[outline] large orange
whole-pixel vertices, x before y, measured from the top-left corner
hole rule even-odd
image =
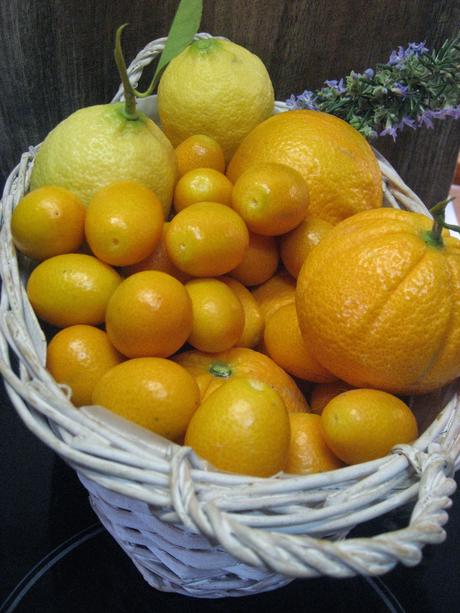
[[[279,393],[289,412],[299,412],[310,411],[307,402],[292,378],[272,360],[267,356],[251,349],[237,347],[221,353],[205,353],[197,351],[190,351],[179,354],[173,359],[184,367],[196,378],[203,397],[205,395],[207,388],[215,379],[219,379],[223,383],[233,377],[247,377],[259,380],[268,384]]]
[[[339,378],[356,387],[370,387],[398,393],[423,393],[441,386],[460,375],[460,240],[447,236],[437,242],[431,230],[432,222],[424,215],[392,209],[381,209],[360,213],[336,226],[310,254],[300,272],[297,284],[296,300],[299,322],[302,332],[315,348],[317,360]]]
[[[317,111],[299,110],[275,115],[258,125],[243,141],[232,158],[227,170],[227,175],[233,183],[252,165],[265,162],[278,162],[292,167],[302,175],[307,183],[310,197],[308,209],[309,215],[317,216],[334,224],[362,210],[380,207],[382,203],[382,183],[380,170],[375,156],[365,138],[348,123],[334,116]]]

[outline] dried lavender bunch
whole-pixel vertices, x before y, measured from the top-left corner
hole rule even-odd
[[[414,129],[420,126],[433,127],[432,120],[449,117],[460,118],[460,36],[446,41],[438,51],[431,51],[422,43],[410,43],[406,50],[402,47],[392,52],[387,63],[376,65],[375,69],[370,68],[361,73],[352,72],[343,79],[324,82],[326,86],[313,92],[308,90],[297,96],[292,96],[286,102],[289,109],[307,109],[318,110],[333,114],[347,121],[369,139],[374,139],[379,136],[390,135],[395,139],[399,131],[406,127]]]

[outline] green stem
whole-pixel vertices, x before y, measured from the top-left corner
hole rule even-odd
[[[456,198],[453,197],[448,197],[448,198],[438,203],[431,208],[430,212],[433,216],[433,225],[431,230],[427,234],[427,238],[431,244],[439,247],[443,247],[442,232],[444,228],[452,230],[460,233],[460,226],[446,223],[444,218],[446,206]]]
[[[221,362],[214,362],[209,368],[209,373],[216,377],[220,377],[225,378],[231,376],[232,371],[229,365]]]
[[[124,91],[125,103],[124,114],[128,120],[136,120],[139,116],[136,109],[136,91],[129,80],[126,64],[122,49],[121,40],[122,32],[128,24],[125,23],[118,28],[116,32],[116,39],[114,53],[116,63]]]

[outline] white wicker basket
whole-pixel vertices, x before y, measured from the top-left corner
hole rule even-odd
[[[296,577],[374,575],[386,573],[399,562],[412,566],[420,562],[423,545],[443,542],[446,534],[442,528],[455,486],[452,474],[460,464],[460,419],[457,382],[432,395],[412,400],[423,435],[411,446],[399,446],[386,458],[321,474],[302,476],[281,475],[267,480],[220,473],[195,456],[189,448],[181,447],[125,421],[99,407],[73,408],[64,385],[59,387],[45,369],[46,341],[23,287],[29,268],[27,261],[15,253],[9,225],[13,208],[27,190],[36,148],[30,148],[8,179],[4,191],[1,215],[0,266],[2,281],[0,308],[0,368],[11,401],[27,427],[74,468],[90,495],[91,504],[105,527],[127,553],[150,585],[162,590],[209,598],[244,595],[275,589]],[[369,538],[344,538],[354,526],[416,500],[408,528]],[[383,158],[379,158],[384,178],[385,205],[428,213],[425,207]],[[145,66],[162,50],[166,39],[158,39],[141,51],[129,68],[131,81],[136,84]],[[277,103],[277,112],[284,110],[282,103]]]

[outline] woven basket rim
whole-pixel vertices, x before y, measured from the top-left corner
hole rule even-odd
[[[218,541],[240,559],[250,563],[258,563],[263,555],[259,548],[256,554],[241,545],[241,539],[250,539],[261,530],[266,531],[283,553],[290,540],[278,541],[279,537],[288,533],[338,537],[357,524],[392,510],[415,499],[426,485],[418,480],[430,471],[429,489],[432,494],[441,472],[452,491],[451,472],[460,466],[460,415],[458,410],[458,381],[445,389],[450,398],[438,416],[412,446],[397,446],[393,454],[377,460],[320,474],[300,476],[283,474],[270,478],[255,478],[216,471],[187,448],[165,440],[121,419],[100,407],[84,407],[77,411],[70,402],[65,386],[57,385],[45,368],[46,340],[26,295],[23,284],[27,274],[27,261],[22,257],[20,268],[11,235],[10,224],[12,210],[28,187],[33,160],[39,147],[31,147],[7,179],[2,200],[2,221],[0,247],[0,269],[2,280],[0,307],[0,367],[9,397],[24,423],[44,442],[87,478],[114,492],[146,502],[154,507],[164,521],[180,523],[193,532],[200,532]],[[376,152],[384,179],[384,196],[387,206],[407,208],[428,214],[427,209],[382,156]],[[136,57],[128,69],[131,81],[136,85],[143,70],[164,47],[165,38],[150,42]],[[288,574],[302,576],[285,560],[278,563],[282,573],[289,566]],[[276,112],[286,110],[283,102],[276,102]],[[19,370],[14,367],[13,353],[19,361]],[[120,89],[112,102],[122,99]],[[431,474],[432,461],[436,464],[436,472]],[[234,534],[238,534],[237,543],[233,543]],[[447,504],[444,499],[440,503],[443,509]],[[202,32],[197,37],[211,36]]]

